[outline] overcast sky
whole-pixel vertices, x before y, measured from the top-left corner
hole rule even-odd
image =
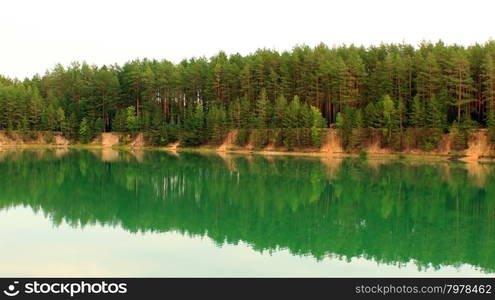
[[[220,50],[230,53],[248,54],[261,47],[283,50],[291,49],[296,44],[314,45],[323,42],[329,45],[352,44],[365,45],[395,42],[404,42],[416,45],[422,40],[442,40],[447,43],[469,44],[485,42],[495,36],[495,0],[450,1],[436,0],[401,1],[397,0],[364,0],[316,1],[310,0],[288,1],[252,0],[248,1],[208,0],[153,1],[149,0],[130,1],[90,0],[8,0],[1,3],[0,12],[0,73],[12,77],[30,77],[36,73],[42,74],[57,63],[68,64],[72,61],[85,61],[99,65],[117,63],[121,64],[135,58],[146,58],[167,59],[177,63],[184,58],[215,55]]]

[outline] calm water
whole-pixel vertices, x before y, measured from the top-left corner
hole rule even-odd
[[[345,276],[493,276],[495,269],[495,166],[446,163],[416,163],[396,161],[327,160],[311,158],[223,155],[203,155],[188,153],[92,151],[61,150],[43,151],[0,151],[0,276]]]

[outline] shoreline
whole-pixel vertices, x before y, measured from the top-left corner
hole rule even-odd
[[[137,151],[162,151],[176,153],[184,152],[213,153],[220,155],[225,154],[254,155],[275,156],[317,157],[318,158],[337,159],[350,158],[361,158],[360,153],[333,152],[325,151],[316,151],[312,150],[304,151],[265,150],[225,148],[217,148],[209,146],[189,147],[179,147],[175,145],[158,147],[154,146],[146,146],[134,147],[127,145],[120,145],[106,146],[102,144],[66,144],[64,145],[50,144],[25,143],[27,144],[6,144],[0,145],[0,151],[8,150],[51,149],[101,150],[128,151],[132,152]],[[379,152],[367,153],[362,159],[412,160],[435,161],[440,161],[447,162],[452,161],[452,155],[441,153],[398,152],[384,152]],[[471,163],[476,162],[495,162],[495,158],[482,158],[474,159],[467,156],[454,160],[454,161]]]
[[[66,139],[58,132],[54,133],[55,139],[48,144],[44,138],[44,132],[39,132],[37,139],[25,142],[16,134],[11,137],[7,137],[4,132],[0,131],[0,151],[7,149],[87,149],[91,150],[108,149],[128,151],[150,150],[159,151],[165,151],[174,153],[185,152],[216,153],[220,155],[225,154],[259,155],[272,156],[292,156],[330,158],[345,158],[349,157],[373,159],[399,159],[439,161],[484,162],[495,162],[495,148],[487,140],[485,130],[479,130],[469,142],[468,148],[462,151],[452,151],[448,136],[443,137],[444,141],[439,149],[434,151],[426,151],[415,149],[406,149],[402,151],[395,151],[389,148],[381,148],[378,141],[372,140],[360,152],[346,152],[341,148],[339,139],[335,132],[329,129],[326,137],[320,148],[297,148],[290,151],[282,147],[276,147],[270,144],[263,148],[255,148],[250,144],[243,146],[238,146],[234,144],[235,131],[231,131],[225,138],[222,144],[216,145],[205,144],[197,147],[181,147],[178,141],[164,146],[149,146],[145,141],[142,133],[137,134],[128,144],[119,144],[122,133],[114,132],[105,132],[95,138],[92,142],[87,144],[73,143]]]

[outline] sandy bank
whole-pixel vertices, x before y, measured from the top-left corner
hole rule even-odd
[[[0,131],[0,148],[62,147],[98,149],[127,149],[138,150],[142,149],[161,150],[172,152],[189,151],[249,154],[278,155],[304,156],[331,157],[341,157],[358,156],[358,153],[348,153],[343,150],[336,130],[329,129],[320,148],[301,148],[288,151],[283,147],[276,147],[271,144],[261,149],[254,149],[249,144],[243,148],[235,145],[237,130],[231,130],[221,145],[206,145],[195,148],[183,147],[177,142],[164,147],[154,147],[147,145],[143,134],[139,134],[126,145],[120,145],[122,133],[103,133],[88,144],[72,144],[59,133],[37,132],[35,138],[25,142],[19,132]],[[410,157],[429,159],[451,159],[454,154],[462,161],[495,161],[495,150],[488,140],[486,130],[476,130],[468,142],[468,147],[465,151],[455,152],[451,150],[451,137],[447,134],[443,136],[437,150],[433,151],[425,151],[407,148],[400,152],[387,148],[380,147],[380,140],[376,137],[370,137],[363,150],[369,157],[395,158],[399,155],[406,155]],[[107,160],[112,160],[113,154],[107,153]]]

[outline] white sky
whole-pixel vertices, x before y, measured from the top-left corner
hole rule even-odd
[[[57,63],[68,64],[72,61],[84,61],[100,65],[105,64],[121,63],[136,58],[146,58],[167,59],[177,63],[184,58],[213,55],[222,50],[228,53],[248,54],[261,47],[287,51],[297,44],[313,45],[323,42],[329,45],[351,44],[364,45],[397,42],[417,44],[422,40],[442,40],[447,43],[472,44],[477,42],[482,43],[495,36],[495,1],[491,0],[417,0],[411,1],[389,0],[363,0],[315,1],[311,0],[287,1],[254,0],[246,1],[211,0],[195,1],[191,0],[165,1],[138,0],[134,1],[88,0],[5,0],[0,4],[0,74],[21,78],[38,73],[42,74]]]

